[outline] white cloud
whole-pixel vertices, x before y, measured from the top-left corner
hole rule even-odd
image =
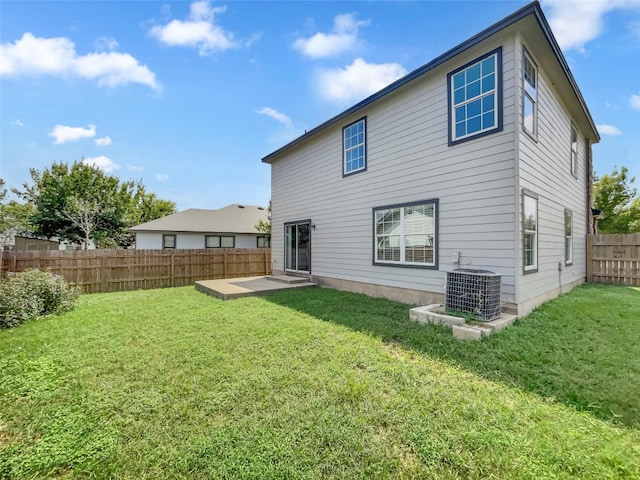
[[[16,119],[11,122],[12,124],[19,127],[23,127],[24,125],[24,124],[20,119]]]
[[[406,70],[398,63],[382,64],[370,64],[358,57],[352,64],[343,69],[327,70],[321,71],[319,77],[319,88],[322,95],[329,100],[340,102],[346,102],[361,99],[383,88],[406,74]]]
[[[599,124],[601,125],[596,125],[597,128],[600,133],[604,135],[613,136],[617,136],[622,134],[622,132],[616,127],[611,125],[603,124]]]
[[[119,45],[117,41],[113,38],[109,37],[99,37],[94,43],[95,48],[99,51],[115,51]]]
[[[108,136],[104,137],[95,139],[95,141],[96,145],[101,146],[107,146],[111,144],[112,142],[111,138]]]
[[[83,56],[77,54],[74,43],[65,37],[51,38],[42,38],[36,37],[30,33],[26,33],[13,44],[7,43],[0,45],[0,76],[41,75],[49,75],[63,77],[77,77],[96,80],[99,86],[108,86],[113,87],[130,83],[139,83],[157,90],[160,87],[155,78],[155,74],[129,54],[116,52],[95,52]]]
[[[292,125],[291,119],[286,115],[271,108],[267,107],[263,107],[262,109],[256,111],[256,113],[268,116],[283,124],[290,126]]]
[[[155,176],[156,180],[161,181],[166,181],[170,178],[169,175],[162,173],[157,173]]]
[[[549,23],[560,46],[564,50],[575,49],[583,53],[585,44],[599,36],[604,27],[604,17],[608,12],[618,9],[639,9],[640,3],[636,0],[611,0],[607,1],[563,0],[547,0],[542,3],[549,12]]]
[[[630,104],[632,108],[640,110],[640,95],[634,94],[632,94],[630,98]]]
[[[82,139],[83,138],[90,138],[96,135],[96,125],[90,125],[86,128],[82,127],[71,127],[58,124],[53,129],[48,135],[55,138],[55,144],[61,144]]]
[[[300,38],[295,41],[293,46],[307,56],[314,58],[320,58],[338,55],[352,50],[357,46],[358,38],[358,28],[370,25],[370,20],[356,20],[355,14],[343,14],[334,17],[334,25],[332,33],[325,34],[320,32],[308,38]]]
[[[215,23],[215,16],[226,12],[226,6],[212,7],[207,0],[191,3],[189,16],[184,21],[174,20],[163,26],[157,25],[151,28],[150,35],[156,38],[161,42],[169,46],[181,46],[198,48],[200,55],[204,56],[216,51],[223,51],[238,46],[233,38],[233,34],[225,30]]]
[[[126,167],[128,170],[133,171],[143,171],[144,169],[144,167],[143,166],[139,166],[127,164]]]
[[[112,172],[120,168],[120,165],[115,163],[109,158],[105,156],[99,156],[97,157],[89,157],[82,160],[82,164],[83,163],[87,165],[93,166],[108,173]]]

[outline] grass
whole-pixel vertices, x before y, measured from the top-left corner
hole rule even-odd
[[[324,289],[303,290],[223,302],[186,288],[84,296],[78,310],[0,332],[0,478],[425,478],[444,479],[467,478],[638,478],[640,474],[640,365],[640,290],[586,285],[542,308],[507,330],[477,343],[459,343],[443,328],[409,323],[407,305]]]

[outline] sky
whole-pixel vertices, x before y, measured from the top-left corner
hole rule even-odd
[[[267,206],[270,196],[270,168],[261,158],[529,3],[524,1],[296,1],[1,1],[0,6],[0,176],[12,188],[29,181],[29,168],[41,170],[56,162],[86,161],[124,180],[141,180],[147,190],[176,203],[178,208],[220,208],[232,203]],[[601,142],[593,148],[596,174],[610,173],[615,166],[625,165],[640,180],[640,0],[549,0],[540,2],[602,136]]]

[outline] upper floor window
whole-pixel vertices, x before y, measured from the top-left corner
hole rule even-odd
[[[366,170],[366,117],[365,117],[348,126],[343,129],[343,175],[347,175],[361,171]]]
[[[522,90],[523,96],[523,127],[525,132],[535,137],[537,134],[537,87],[538,83],[537,72],[537,68],[527,53],[523,51],[523,86]]]
[[[205,248],[235,248],[235,236],[223,236],[205,235]]]
[[[176,235],[174,234],[164,234],[162,237],[162,243],[163,247],[161,248],[176,248]]]
[[[570,163],[571,173],[573,176],[577,176],[578,158],[578,137],[576,127],[572,123],[571,128],[571,152]]]
[[[375,239],[374,263],[411,265],[429,267],[437,267],[437,199],[423,202],[374,209]]]
[[[525,273],[537,271],[538,265],[538,199],[536,195],[527,191],[523,191],[523,243],[524,259],[523,264]]]
[[[572,236],[573,228],[572,222],[573,216],[571,210],[565,209],[565,264],[570,266],[573,262],[573,234]]]
[[[501,73],[502,67],[501,48],[499,48],[448,74],[448,87],[450,108],[449,115],[449,139],[451,144],[485,134],[491,133],[502,129],[501,96]]]

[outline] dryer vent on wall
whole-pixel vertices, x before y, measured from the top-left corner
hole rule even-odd
[[[451,272],[447,272],[446,285],[445,306],[447,310],[468,314],[481,321],[489,321],[500,317],[501,278],[501,274],[483,270],[457,269]]]

